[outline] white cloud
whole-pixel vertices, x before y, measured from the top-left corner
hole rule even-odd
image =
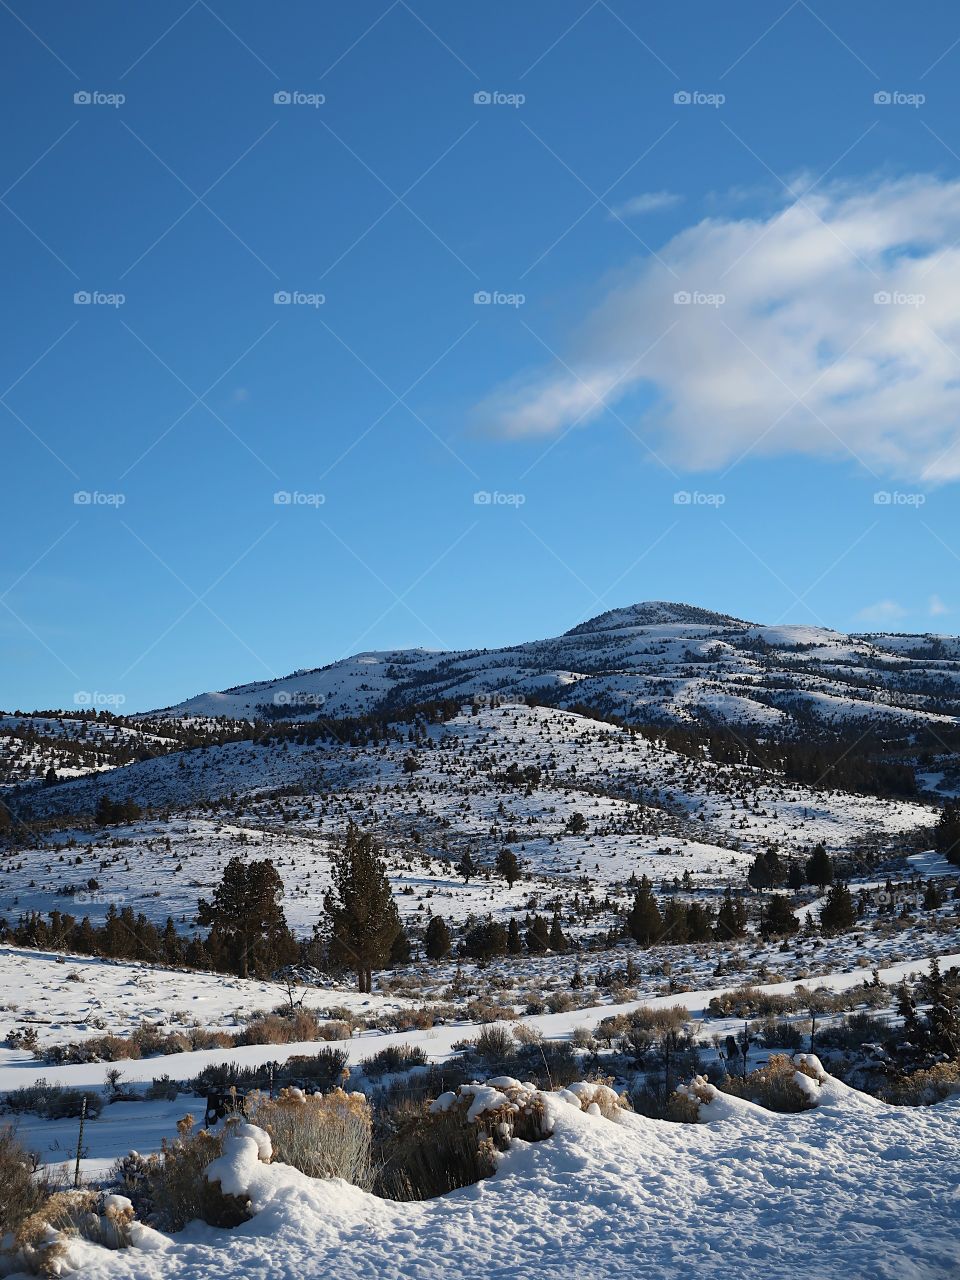
[[[607,404],[650,438],[667,461],[693,469],[722,468],[745,456],[790,453],[858,459],[873,470],[931,483],[960,478],[960,182],[917,176],[858,187],[834,184],[761,218],[716,217],[688,228],[620,277],[606,293],[563,358],[496,391],[480,408],[497,432],[512,437],[548,435],[598,419]],[[723,296],[723,304],[674,302],[680,293]],[[648,408],[641,412],[621,403],[628,394],[642,389]]]
[[[611,217],[628,218],[673,207],[682,202],[683,197],[679,194],[665,190],[655,192],[644,193],[633,197],[611,208]]]
[[[930,616],[935,617],[950,613],[950,609],[937,594],[933,594],[929,600],[929,610]]]
[[[863,608],[856,615],[857,619],[862,621],[880,623],[892,622],[905,616],[906,611],[897,601],[890,599],[884,599]]]

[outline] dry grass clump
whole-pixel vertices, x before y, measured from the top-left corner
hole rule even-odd
[[[18,1140],[14,1128],[8,1125],[0,1129],[0,1237],[16,1232],[22,1223],[38,1210],[56,1189],[40,1170],[39,1157],[25,1149]]]
[[[235,1039],[236,1045],[275,1044],[287,1044],[328,1038],[322,1034],[324,1025],[313,1011],[299,1008],[283,1014],[273,1013],[263,1014],[251,1019]]]
[[[721,1091],[753,1102],[771,1111],[789,1113],[805,1111],[815,1105],[810,1095],[796,1080],[798,1072],[814,1080],[818,1079],[816,1072],[801,1059],[793,1060],[786,1054],[772,1055],[767,1063],[744,1077],[726,1076],[718,1086]]]
[[[134,1152],[118,1160],[113,1170],[114,1179],[122,1194],[130,1199],[139,1218],[166,1231],[179,1231],[189,1222],[198,1218],[214,1226],[229,1227],[238,1225],[250,1216],[247,1203],[241,1198],[225,1195],[218,1184],[206,1178],[207,1167],[221,1155],[226,1128],[194,1131],[194,1117],[187,1115],[177,1124],[177,1137],[172,1140],[164,1139],[159,1153],[144,1157]]]
[[[622,1040],[630,1040],[639,1033],[658,1033],[679,1032],[690,1020],[690,1013],[686,1007],[677,1005],[660,1008],[641,1006],[627,1013],[605,1017],[599,1023],[595,1033],[596,1039],[609,1045]]]
[[[367,1191],[373,1186],[374,1174],[371,1150],[372,1118],[368,1100],[360,1093],[347,1093],[339,1088],[326,1095],[306,1095],[297,1088],[283,1089],[277,1099],[255,1098],[248,1104],[247,1115],[270,1135],[274,1160],[291,1165],[311,1177],[326,1178],[339,1177]]]
[[[937,1103],[960,1093],[960,1060],[955,1059],[937,1064],[909,1075],[896,1078],[886,1084],[881,1093],[883,1100],[894,1105],[915,1106],[925,1106]]]
[[[130,1248],[134,1211],[132,1205],[123,1197],[106,1195],[88,1190],[67,1190],[54,1193],[30,1216],[21,1222],[13,1237],[10,1261],[18,1270],[41,1276],[59,1276],[68,1264],[70,1237],[79,1237],[110,1249]]]

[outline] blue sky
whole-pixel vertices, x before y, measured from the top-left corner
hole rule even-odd
[[[353,3],[14,4],[0,8],[7,126],[0,228],[8,335],[0,355],[6,535],[0,543],[0,707],[75,706],[78,694],[100,694],[127,711],[163,705],[200,691],[322,664],[364,648],[493,646],[557,633],[606,608],[643,599],[678,599],[764,621],[818,622],[843,629],[958,630],[960,351],[960,133],[960,15],[947,3],[688,3]]]

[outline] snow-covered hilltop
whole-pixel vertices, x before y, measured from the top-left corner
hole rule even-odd
[[[846,634],[810,625],[763,625],[683,604],[647,602],[608,611],[556,637],[493,650],[428,651],[423,649],[365,652],[317,669],[299,671],[285,678],[201,694],[155,714],[169,718],[224,717],[233,719],[346,717],[405,708],[438,699],[465,699],[493,692],[511,698],[531,696],[562,709],[584,706],[634,722],[722,722],[774,728],[809,718],[839,727],[866,717],[902,724],[952,721],[960,716],[960,640],[932,635]]]

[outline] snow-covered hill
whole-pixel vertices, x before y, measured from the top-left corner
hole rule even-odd
[[[866,718],[892,724],[949,723],[960,717],[960,643],[954,637],[849,635],[809,625],[765,626],[683,604],[648,602],[608,611],[557,637],[494,650],[429,651],[421,649],[361,653],[322,668],[298,671],[287,677],[199,695],[156,714],[168,717],[255,719],[268,715],[308,721],[323,716],[340,718],[405,707],[445,698],[465,699],[496,692],[511,698],[530,696],[559,707],[586,705],[633,722],[724,722],[776,728],[807,717],[842,728]]]

